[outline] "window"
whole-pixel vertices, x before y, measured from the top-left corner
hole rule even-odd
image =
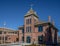
[[[44,31],[43,30],[43,26],[39,25],[38,28],[38,32]]]
[[[27,26],[29,27],[26,27],[26,32],[31,32],[31,26]]]
[[[31,19],[29,19],[29,23],[31,24]]]
[[[26,27],[26,32],[29,32],[29,27]]]
[[[29,24],[29,18],[27,21],[27,24]]]
[[[26,26],[26,32],[28,32],[28,28]]]
[[[40,40],[43,40],[43,36],[38,36],[39,41]]]
[[[29,28],[29,32],[31,32],[31,25]]]
[[[29,24],[29,19],[26,19],[26,24]]]
[[[26,19],[26,24],[31,24],[31,17],[30,19]]]
[[[38,41],[39,45],[41,43],[43,43],[43,34],[42,36],[38,36]]]
[[[31,37],[29,36],[27,36],[26,41],[27,43],[31,43]]]

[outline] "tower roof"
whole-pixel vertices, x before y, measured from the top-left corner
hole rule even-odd
[[[34,16],[38,17],[35,11],[31,8],[27,13],[25,16],[25,17],[29,16],[33,14]]]

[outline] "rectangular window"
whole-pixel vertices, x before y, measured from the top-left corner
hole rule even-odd
[[[43,36],[38,36],[38,42],[39,44],[43,43]]]
[[[31,32],[31,26],[27,26],[29,27],[26,27],[26,32]]]
[[[38,28],[38,32],[42,32],[43,30],[43,26],[39,25]]]
[[[31,26],[28,27],[28,32],[31,32]]]
[[[29,26],[28,28],[28,33],[29,31]]]
[[[26,27],[26,32],[28,32],[28,27]]]
[[[31,19],[26,19],[26,24],[31,24]]]
[[[29,19],[29,23],[31,24],[31,19]]]
[[[31,25],[29,28],[29,32],[31,32]]]
[[[29,19],[26,19],[26,24],[29,24]]]
[[[43,40],[43,36],[38,36],[38,40]]]
[[[27,21],[28,25],[29,23],[29,18]]]

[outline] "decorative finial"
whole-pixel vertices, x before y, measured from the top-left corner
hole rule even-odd
[[[54,25],[54,20],[52,20],[52,24]]]
[[[32,3],[31,6],[31,10],[33,6],[33,5]]]

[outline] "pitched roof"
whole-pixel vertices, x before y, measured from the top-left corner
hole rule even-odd
[[[6,28],[0,28],[0,31],[5,31],[10,32],[14,32],[17,31],[12,29]]]
[[[38,17],[36,13],[33,9],[30,9],[25,16],[26,17],[32,15],[30,14],[34,14],[34,16]]]
[[[44,26],[47,25],[51,25],[51,27],[52,27],[58,31],[58,29],[50,22],[39,22],[35,24],[35,26],[44,25]]]

